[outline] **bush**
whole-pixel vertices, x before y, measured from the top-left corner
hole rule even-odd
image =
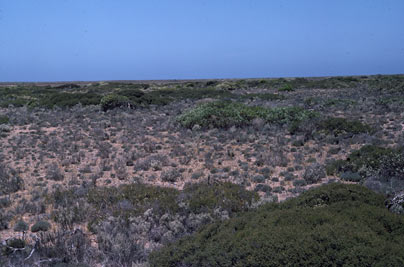
[[[24,185],[24,182],[13,169],[9,168],[5,168],[7,167],[1,163],[0,164],[0,196],[12,193],[14,193],[22,189]]]
[[[353,185],[331,184],[307,191],[297,198],[280,204],[267,204],[253,211],[247,212],[224,223],[215,223],[200,230],[195,234],[185,238],[152,253],[149,258],[152,266],[311,266],[332,266],[336,265],[375,266],[401,266],[404,262],[404,253],[402,249],[404,242],[404,233],[403,229],[404,217],[389,213],[384,206],[384,198],[363,187]]]
[[[189,206],[190,212],[195,213],[212,212],[218,208],[228,211],[230,214],[247,210],[252,203],[254,201],[258,200],[258,196],[256,193],[248,191],[241,186],[227,182],[221,183],[215,185],[203,184],[202,183],[189,185],[184,188],[185,199],[189,202]]]
[[[139,184],[132,184],[130,185],[123,185],[118,187],[102,188],[96,188],[89,191],[88,196],[88,201],[96,210],[98,217],[102,217],[108,214],[111,214],[117,216],[128,216],[132,215],[136,216],[142,214],[148,209],[152,208],[156,214],[175,213],[179,208],[176,200],[179,192],[176,189]],[[118,206],[123,201],[127,201],[132,205],[132,209],[123,209]]]
[[[352,171],[346,171],[348,172],[341,173],[340,177],[342,180],[354,182],[360,182],[362,180],[362,176],[361,178],[360,174],[351,172]]]
[[[24,232],[28,230],[28,228],[29,228],[27,223],[22,220],[21,220],[17,221],[17,222],[14,227],[14,231],[19,232]]]
[[[1,124],[5,124],[9,123],[9,118],[6,116],[0,115],[0,126]]]
[[[31,232],[35,232],[44,231],[44,232],[48,231],[51,227],[50,223],[46,221],[41,220],[34,224],[31,228]]]
[[[326,173],[324,167],[322,165],[315,163],[306,168],[305,173],[304,171],[303,179],[309,184],[317,183],[318,182],[322,179],[326,177]]]
[[[101,108],[104,112],[115,108],[122,107],[129,107],[132,105],[131,104],[128,97],[120,95],[112,94],[111,94],[103,97],[100,102]]]
[[[289,107],[269,109],[257,106],[247,106],[241,103],[226,101],[220,101],[200,105],[178,117],[178,120],[183,127],[191,128],[196,125],[203,127],[207,127],[212,126],[218,128],[228,128],[232,126],[241,126],[250,125],[255,118],[260,118],[269,123],[285,124],[295,121],[300,121],[314,116],[315,114],[297,107]]]
[[[285,84],[285,85],[278,89],[278,91],[283,92],[289,92],[294,91],[293,87],[289,84]]]
[[[78,93],[57,92],[47,94],[40,98],[38,102],[33,102],[29,105],[34,106],[38,106],[48,108],[52,108],[56,106],[63,108],[70,107],[74,106],[78,104],[87,105],[98,105],[101,99],[101,96],[96,94],[90,93]]]
[[[322,120],[318,122],[317,126],[317,130],[326,132],[327,134],[331,134],[331,133],[335,135],[344,134],[351,134],[370,133],[374,130],[368,125],[356,120],[348,120],[344,118],[327,118],[329,119]]]

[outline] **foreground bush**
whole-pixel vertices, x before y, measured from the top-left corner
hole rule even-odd
[[[269,123],[275,123],[282,124],[304,120],[315,115],[311,112],[298,107],[287,107],[270,109],[258,106],[248,106],[241,103],[226,101],[220,101],[218,102],[213,102],[200,105],[178,117],[178,120],[183,127],[191,128],[196,125],[203,127],[227,128],[233,126],[241,126],[250,125],[253,119],[260,118]]]
[[[389,212],[383,205],[384,197],[358,185],[331,184],[308,191],[297,198],[280,204],[269,204],[231,219],[223,223],[216,223],[208,226],[191,236],[174,243],[150,255],[151,266],[340,266],[344,265],[359,266],[402,266],[404,262],[404,253],[402,249],[404,242],[404,218]]]

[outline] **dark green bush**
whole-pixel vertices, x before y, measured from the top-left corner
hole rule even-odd
[[[213,102],[200,105],[178,117],[178,120],[184,127],[191,128],[195,125],[198,125],[202,127],[207,127],[211,126],[219,128],[227,128],[233,126],[242,126],[251,124],[253,119],[260,118],[269,123],[274,123],[281,124],[290,123],[294,121],[301,121],[314,116],[314,113],[310,112],[298,107],[292,107],[276,108],[270,109],[257,106],[247,106],[241,103],[226,101],[221,101],[217,102]]]
[[[6,116],[0,115],[0,126],[1,124],[5,124],[9,123],[9,118]]]
[[[362,179],[361,175],[358,173],[356,173],[349,171],[345,172],[344,172],[340,174],[340,177],[342,180],[354,182],[360,182]]]
[[[120,107],[127,107],[131,105],[128,97],[114,94],[110,94],[103,97],[100,102],[101,108],[104,112],[108,110],[109,110]]]
[[[222,223],[215,223],[204,228],[194,235],[184,238],[153,253],[149,257],[151,266],[307,266],[401,266],[404,262],[404,253],[402,249],[404,242],[403,217],[390,213],[385,209],[383,196],[377,194],[363,187],[352,185],[332,184],[307,191],[297,198],[280,204],[268,204]]]
[[[23,232],[27,231],[29,227],[27,223],[25,221],[21,220],[20,220],[18,221],[17,221],[14,227],[14,231],[19,232]]]
[[[348,120],[344,118],[338,118],[332,117],[334,118],[330,118],[323,120],[319,121],[317,125],[317,129],[320,131],[324,131],[328,134],[332,134],[336,135],[349,133],[350,134],[371,133],[373,130],[370,126],[359,121],[355,120]]]
[[[58,92],[56,93],[50,93],[45,95],[41,97],[38,102],[32,102],[30,106],[36,106],[48,108],[52,108],[56,106],[63,108],[70,107],[74,106],[80,103],[84,106],[89,105],[99,105],[101,98],[101,96],[96,94],[90,93],[76,93]]]
[[[41,231],[45,232],[49,230],[51,228],[51,224],[49,222],[41,220],[34,224],[31,228],[31,232],[37,232]]]

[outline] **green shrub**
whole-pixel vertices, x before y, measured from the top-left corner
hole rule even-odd
[[[298,107],[289,107],[269,109],[257,106],[247,106],[241,103],[226,101],[220,101],[218,102],[213,102],[200,105],[178,117],[178,120],[183,127],[191,128],[196,125],[203,127],[207,127],[212,126],[218,128],[228,128],[232,126],[241,126],[250,125],[255,118],[260,118],[269,123],[274,123],[283,124],[295,121],[300,121],[314,116],[315,115],[311,112]]]
[[[342,180],[354,182],[358,182],[362,180],[362,178],[359,173],[354,173],[350,171],[345,172],[341,173],[340,177]]]
[[[100,102],[101,108],[104,112],[108,110],[109,110],[120,107],[130,106],[130,102],[128,97],[114,94],[110,94],[103,97]]]
[[[278,89],[278,91],[283,92],[290,92],[294,91],[293,87],[289,84],[285,84],[285,85]]]
[[[51,227],[50,223],[46,221],[41,220],[34,224],[31,228],[31,232],[37,232],[41,231],[45,232],[49,230]]]
[[[50,93],[43,96],[39,98],[38,102],[33,102],[29,105],[36,106],[48,108],[52,108],[56,106],[63,108],[70,107],[74,106],[78,104],[87,105],[98,105],[101,99],[101,96],[96,94],[90,93],[76,93],[59,92],[55,93]]]
[[[336,174],[340,175],[342,179],[356,182],[361,181],[371,176],[373,180],[384,183],[395,180],[404,181],[404,149],[399,149],[385,148],[372,145],[364,145],[361,149],[351,152],[348,156],[346,160],[339,160],[328,163],[326,169],[328,175],[332,175]],[[402,186],[395,189],[399,190]]]
[[[14,227],[14,231],[19,232],[23,232],[27,231],[29,227],[27,223],[22,220],[18,220],[20,221],[17,221]]]
[[[332,184],[313,189],[301,194],[298,198],[279,204],[267,204],[255,210],[244,213],[223,223],[215,223],[201,229],[196,234],[182,239],[159,250],[154,251],[149,257],[151,266],[308,266],[332,266],[336,265],[369,266],[401,266],[404,262],[404,253],[402,249],[404,242],[404,233],[403,229],[404,217],[390,213],[384,206],[384,197],[363,187],[355,185]]]
[[[190,212],[195,213],[209,212],[212,213],[217,208],[226,210],[230,213],[234,213],[244,211],[248,209],[252,202],[258,200],[258,194],[245,190],[244,187],[227,182],[213,185],[198,183],[200,184],[192,184],[185,187],[183,192],[187,201],[189,204]]]
[[[1,124],[5,124],[9,123],[9,118],[6,116],[0,115],[0,126]]]
[[[317,125],[317,129],[320,131],[324,131],[328,134],[332,134],[336,135],[349,133],[350,134],[371,133],[373,130],[370,126],[359,121],[355,120],[348,120],[344,118],[336,118],[332,117],[334,118],[330,118],[323,120],[319,121]]]

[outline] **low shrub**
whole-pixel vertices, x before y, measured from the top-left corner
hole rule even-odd
[[[19,177],[18,173],[14,170],[10,168],[7,168],[4,164],[0,163],[0,196],[5,195],[12,193],[14,193],[20,190],[24,187],[24,181],[23,179]]]
[[[285,84],[285,85],[278,89],[278,91],[283,92],[290,92],[294,91],[293,87],[289,84]]]
[[[96,94],[90,93],[80,93],[57,92],[53,93],[50,93],[43,96],[36,102],[35,101],[30,103],[30,106],[36,106],[48,108],[52,108],[56,106],[63,108],[70,107],[74,106],[80,103],[80,104],[84,106],[89,105],[99,105],[101,98],[101,96]]]
[[[328,134],[332,134],[336,135],[343,134],[351,134],[370,133],[373,131],[372,127],[357,120],[348,120],[344,118],[339,118],[331,117],[333,118],[328,118],[324,120],[319,121],[317,125],[317,129],[324,132]]]
[[[126,107],[131,106],[130,102],[128,97],[120,95],[115,94],[111,94],[103,97],[100,102],[101,108],[104,112],[115,108],[122,107]]]
[[[250,125],[255,118],[260,118],[269,123],[274,123],[281,124],[290,123],[296,121],[301,121],[316,115],[312,112],[308,111],[298,107],[287,107],[270,109],[257,106],[247,106],[241,103],[226,101],[220,101],[200,105],[178,117],[178,120],[183,127],[191,128],[196,125],[204,127],[228,128],[232,126],[241,126]]]
[[[1,124],[5,124],[9,123],[9,118],[6,116],[0,115],[0,126]]]
[[[45,232],[49,230],[51,228],[51,224],[49,222],[41,220],[34,224],[31,228],[31,232],[37,232],[41,231]]]
[[[404,217],[390,213],[384,206],[384,197],[363,187],[355,185],[331,184],[302,193],[299,197],[280,204],[267,204],[255,210],[244,213],[223,223],[215,223],[201,229],[195,234],[184,238],[159,250],[154,251],[149,257],[151,266],[309,266],[324,266],[352,264],[358,266],[401,266],[404,262],[404,253],[402,249],[404,242],[404,233],[403,229]]]
[[[200,213],[207,212],[212,213],[215,209],[219,208],[227,211],[231,214],[247,210],[252,203],[254,201],[258,200],[258,196],[256,193],[248,191],[242,186],[226,182],[214,185],[204,184],[201,183],[189,185],[185,187],[183,193],[185,194],[185,198],[189,204],[190,213]]]

